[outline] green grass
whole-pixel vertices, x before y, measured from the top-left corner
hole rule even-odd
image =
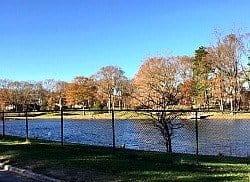
[[[111,113],[106,112],[104,113],[96,113],[95,111],[87,110],[85,112],[85,115],[83,111],[64,111],[64,116],[63,114],[64,119],[88,119],[86,120],[92,119],[96,119],[111,120]],[[250,117],[250,113],[238,112],[240,113],[233,114],[230,112],[212,112],[207,112],[208,116],[209,115],[208,119],[219,119],[217,120],[224,119],[222,120],[228,119],[232,120],[245,119],[249,119]],[[129,111],[115,111],[115,119],[138,119],[143,120],[152,119],[152,117],[148,113]],[[56,111],[54,112],[28,112],[28,119],[60,119],[61,117],[61,113],[60,111]],[[25,113],[5,113],[5,118],[12,119],[25,119]],[[189,112],[183,112],[181,118],[186,119],[190,118],[191,113]]]
[[[197,159],[195,155],[180,154],[174,154],[171,156],[165,153],[157,152],[147,152],[119,149],[113,154],[112,148],[70,144],[65,144],[63,148],[57,143],[48,142],[40,140],[31,140],[27,142],[23,139],[15,137],[7,137],[4,139],[0,139],[0,161],[16,166],[32,170],[32,171],[68,181],[110,181],[114,180],[127,181],[249,181],[250,178],[249,173],[250,169],[249,162],[249,158],[240,158],[215,156],[200,156]]]
[[[111,113],[106,112],[104,113],[95,113],[94,111],[90,111],[86,110],[84,115],[83,111],[64,111],[64,116],[63,114],[64,119],[104,119],[111,120],[112,118],[112,117]],[[115,118],[118,119],[149,119],[150,117],[144,114],[130,111],[116,111],[115,114]],[[61,115],[61,113],[59,112],[52,112],[50,113],[45,113],[38,115],[34,115],[28,118],[31,119],[60,119]]]

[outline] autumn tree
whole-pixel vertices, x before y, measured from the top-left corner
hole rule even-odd
[[[192,62],[193,58],[188,56],[179,56],[175,59],[178,59],[179,67],[179,72],[181,80],[179,84],[180,100],[180,104],[185,105],[190,105],[194,104],[192,102],[193,97],[192,96],[192,88],[194,84],[194,82],[192,76]]]
[[[1,80],[0,96],[1,98],[2,108],[9,105],[10,107],[10,105],[14,106],[15,110],[16,111],[20,111],[28,109],[31,109],[31,105],[36,105],[38,101],[37,92],[36,82],[26,81],[15,81],[5,80]]]
[[[106,66],[101,68],[94,76],[97,81],[98,87],[98,91],[97,95],[100,101],[102,102],[106,102],[109,109],[110,110],[112,105],[115,106],[115,102],[117,98],[117,96],[122,97],[123,92],[124,94],[125,88],[126,88],[124,84],[125,84],[127,79],[124,74],[124,71],[119,67],[114,66],[110,65],[112,66]]]
[[[193,90],[192,88],[194,84],[194,81],[191,79],[188,80],[184,80],[184,82],[179,85],[180,99],[180,103],[181,105],[190,106],[193,104],[193,96],[192,98]]]
[[[218,92],[220,100],[220,109],[223,110],[224,103],[226,99],[230,99],[230,103],[231,111],[239,109],[240,105],[240,93],[242,86],[240,82],[242,78],[243,73],[242,66],[242,57],[246,49],[245,39],[247,34],[242,34],[235,32],[229,34],[223,37],[220,33],[216,32],[216,37],[217,41],[214,46],[210,49],[210,55],[213,61],[214,70],[214,77],[220,80],[217,85],[219,92]]]
[[[176,112],[168,112],[169,107],[178,104],[178,86],[180,77],[179,72],[179,68],[178,59],[171,57],[154,57],[146,60],[137,73],[133,81],[134,86],[133,103],[138,107],[149,109],[156,109],[160,112],[154,113],[149,113],[156,127],[160,130],[164,140],[167,152],[172,152],[172,144],[173,130],[181,127],[181,124],[175,122],[180,113]]]
[[[75,77],[74,81],[72,83],[68,83],[66,87],[66,102],[71,106],[76,105],[80,105],[90,107],[92,107],[95,101],[95,99],[97,88],[93,79],[81,76],[77,76],[79,77]]]
[[[13,105],[14,106],[16,111],[18,111],[20,108],[20,96],[21,84],[17,81],[13,81],[9,83],[10,100],[12,106]]]
[[[11,81],[8,86],[9,88],[10,98],[9,102],[14,106],[16,111],[20,111],[25,110],[27,109],[27,105],[31,103],[31,95],[33,87],[31,83],[26,81],[18,82],[20,81]]]
[[[11,98],[13,97],[11,97],[10,86],[11,80],[3,79],[1,79],[0,82],[0,97],[1,109],[4,110],[6,106],[10,105],[11,104],[12,104]]]
[[[66,98],[66,103],[68,107],[72,107],[72,106],[76,105],[76,101],[75,97],[76,93],[75,95],[76,91],[75,92],[76,88],[75,85],[72,81],[72,83],[67,83],[66,87],[65,96],[66,94],[65,100]]]
[[[118,105],[120,109],[130,107],[130,104],[131,96],[133,92],[133,90],[132,81],[126,78],[125,78],[121,80],[121,85],[119,89],[118,88],[118,93],[116,95],[118,98]]]

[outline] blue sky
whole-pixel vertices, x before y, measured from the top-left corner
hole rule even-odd
[[[42,80],[50,78],[60,80],[71,81],[76,75],[89,76],[95,73],[103,66],[112,65],[120,66],[125,72],[128,77],[132,78],[147,56],[168,55],[192,55],[195,49],[202,45],[207,46],[213,42],[213,32],[216,27],[226,32],[231,30],[234,26],[242,28],[244,32],[249,32],[250,24],[250,0],[212,0],[208,1],[202,0],[176,0],[172,1],[164,0],[0,0],[0,79],[5,78],[15,80]]]

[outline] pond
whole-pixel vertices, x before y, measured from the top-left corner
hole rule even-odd
[[[198,137],[199,154],[216,155],[220,154],[230,156],[238,156],[243,157],[250,156],[250,121],[238,120],[212,120],[207,119],[203,120],[199,120],[198,127]],[[151,122],[143,120],[119,120],[115,122],[115,137],[116,147],[120,147],[125,144],[125,148],[140,150],[159,151],[165,151],[164,141],[163,140],[160,132]],[[109,120],[68,120],[64,119],[64,141],[66,142],[105,146],[112,146],[112,122]],[[196,141],[195,124],[193,120],[185,120],[182,128],[174,131],[173,139],[173,151],[180,153],[189,153],[194,154],[196,150]],[[61,125],[60,120],[29,120],[29,137],[41,138],[42,139],[57,141],[61,141]],[[22,136],[26,136],[25,124],[25,120],[5,120],[5,134],[9,135]],[[2,121],[0,124],[0,132],[2,135]]]

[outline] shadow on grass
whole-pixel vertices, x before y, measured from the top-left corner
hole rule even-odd
[[[8,137],[0,140],[0,154],[2,162],[7,162],[13,165],[23,167],[38,172],[46,174],[50,174],[55,177],[63,179],[71,176],[69,182],[81,177],[82,171],[90,171],[101,176],[110,176],[106,179],[118,179],[124,181],[135,181],[139,180],[144,181],[221,181],[248,180],[249,178],[248,173],[250,169],[248,165],[249,161],[249,158],[220,157],[208,156],[199,156],[197,164],[197,156],[184,154],[174,154],[170,156],[166,153],[137,151],[131,150],[117,149],[114,155],[112,148],[71,144],[67,144],[61,147],[59,143],[53,142],[55,143],[38,140],[30,140],[30,143],[23,143],[26,141],[15,137]],[[54,171],[53,175],[50,171]]]

